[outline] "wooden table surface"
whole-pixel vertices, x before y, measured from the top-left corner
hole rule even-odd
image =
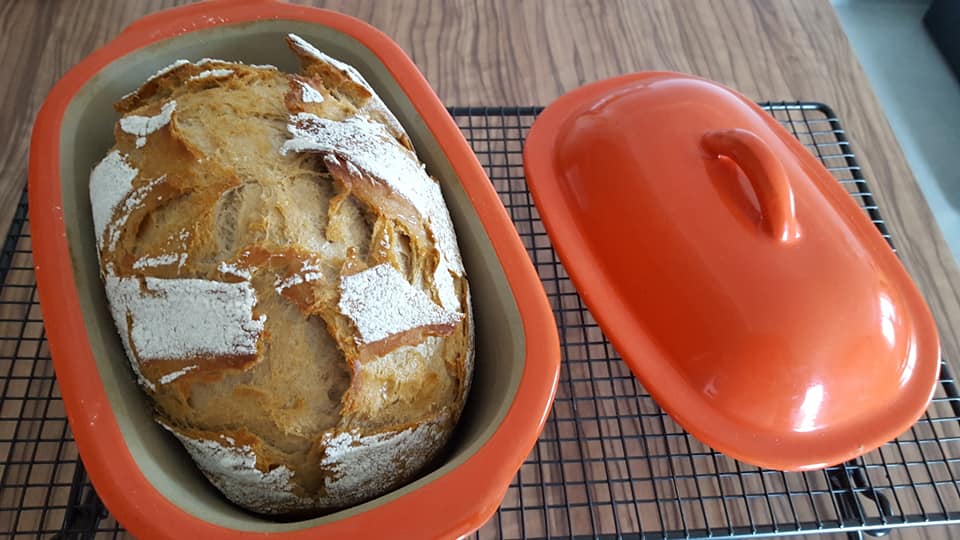
[[[391,36],[410,55],[447,105],[545,105],[563,93],[591,81],[638,70],[677,70],[701,75],[731,86],[757,100],[812,100],[830,104],[840,117],[897,242],[900,255],[927,298],[940,328],[944,353],[951,362],[960,357],[960,275],[879,104],[840,27],[829,0],[784,0],[512,1],[447,2],[438,0],[354,1],[314,2],[370,22]],[[44,1],[0,1],[0,58],[5,82],[0,84],[0,230],[6,230],[26,179],[30,133],[35,115],[50,87],[71,67],[141,15],[183,2],[168,0],[130,1],[126,0]]]
[[[898,243],[899,253],[926,296],[938,322],[946,358],[960,359],[960,274],[874,94],[845,37],[828,0],[615,1],[511,1],[447,2],[438,0],[350,1],[314,2],[361,18],[386,32],[408,52],[447,105],[546,105],[563,93],[588,82],[638,70],[675,70],[693,73],[727,84],[756,100],[816,100],[831,105],[842,120]],[[0,230],[5,230],[25,181],[31,128],[36,112],[50,87],[72,66],[143,14],[181,3],[176,1],[62,0],[0,2],[0,60],[7,83],[0,85]]]

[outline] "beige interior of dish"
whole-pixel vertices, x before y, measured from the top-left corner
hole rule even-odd
[[[244,530],[267,531],[296,530],[339,519],[378,505],[428,483],[455,468],[484,444],[504,417],[516,391],[523,366],[525,346],[519,313],[499,262],[481,224],[448,160],[384,65],[360,43],[329,28],[297,21],[265,21],[198,31],[162,42],[114,61],[79,90],[66,112],[61,131],[63,209],[78,294],[97,366],[128,448],[148,480],[171,502],[195,516],[220,525]],[[298,66],[282,37],[294,31],[328,53],[358,67],[405,126],[429,171],[440,181],[455,224],[472,290],[476,322],[477,348],[476,371],[470,398],[447,458],[434,470],[410,485],[360,506],[316,519],[285,523],[273,522],[235,508],[208,484],[176,441],[153,422],[151,408],[135,382],[108,310],[98,269],[88,191],[89,172],[113,144],[113,126],[118,117],[111,105],[155,72],[180,58],[195,60],[205,57],[273,64],[285,71],[295,72]]]

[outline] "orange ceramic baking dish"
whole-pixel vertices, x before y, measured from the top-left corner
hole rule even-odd
[[[759,466],[787,470],[816,469],[854,458],[900,435],[923,414],[935,388],[940,363],[938,335],[930,311],[911,279],[869,218],[824,166],[770,115],[741,95],[718,84],[685,74],[652,72],[627,75],[587,85],[560,98],[539,116],[526,141],[524,158],[527,180],[548,232],[576,287],[625,361],[666,412],[698,439],[731,456]]]
[[[424,538],[461,536],[481,526],[496,510],[510,482],[535,443],[552,404],[559,370],[559,344],[554,319],[536,272],[492,185],[454,122],[411,60],[385,35],[358,20],[333,12],[263,0],[202,3],[165,11],[141,19],[66,74],[51,92],[39,114],[32,138],[29,177],[29,206],[40,300],[58,382],[80,454],[97,491],[114,516],[137,537],[226,539],[263,538]],[[179,58],[213,57],[276,65],[286,71],[296,71],[295,58],[285,49],[283,35],[296,32],[327,52],[358,67],[406,127],[430,172],[440,180],[456,227],[473,291],[478,349],[473,389],[448,456],[431,472],[407,486],[366,504],[313,520],[277,524],[230,506],[201,476],[182,449],[152,421],[150,406],[134,382],[108,313],[98,273],[87,188],[90,169],[112,144],[113,102],[149,76]]]

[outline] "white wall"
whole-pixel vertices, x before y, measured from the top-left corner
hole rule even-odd
[[[960,83],[949,69],[923,27],[922,18],[931,0],[832,0],[840,21],[887,115],[900,144],[955,258],[960,262]],[[857,144],[863,146],[870,143],[851,134]]]

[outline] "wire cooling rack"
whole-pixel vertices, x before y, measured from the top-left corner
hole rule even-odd
[[[474,148],[506,206],[540,274],[556,315],[563,347],[563,360],[557,399],[540,440],[509,489],[498,513],[472,537],[483,539],[582,537],[587,538],[647,537],[656,538],[733,537],[816,532],[881,535],[896,527],[960,522],[960,394],[945,363],[935,397],[925,416],[904,436],[861,458],[820,472],[788,473],[759,469],[720,455],[690,436],[664,414],[628,370],[581,301],[556,256],[525,185],[521,154],[523,139],[540,108],[452,108],[451,113]],[[78,458],[54,378],[37,301],[30,246],[30,236],[24,196],[0,254],[0,454],[0,537],[115,538],[127,535],[99,501]],[[863,208],[889,242],[890,236],[836,116],[827,106],[814,103],[768,103],[763,105],[823,162]]]

